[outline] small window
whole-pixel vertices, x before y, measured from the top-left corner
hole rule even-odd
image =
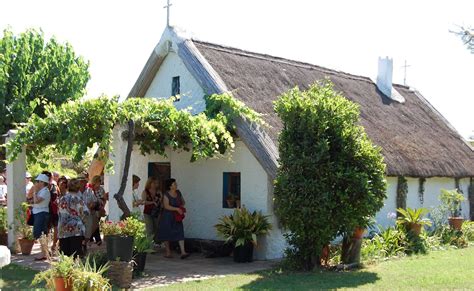
[[[223,175],[223,208],[240,208],[241,186],[240,172],[224,172]]]
[[[178,76],[176,76],[172,78],[172,85],[171,92],[171,96],[175,96],[180,94],[180,77]]]

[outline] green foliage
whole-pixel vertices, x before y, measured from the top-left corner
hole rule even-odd
[[[464,221],[462,225],[461,230],[467,241],[469,241],[474,242],[474,222],[472,221]]]
[[[81,161],[77,163],[72,162],[72,157],[68,156],[70,155],[59,154],[54,145],[49,145],[44,147],[42,152],[40,152],[38,156],[35,156],[35,161],[27,160],[27,170],[35,177],[39,174],[45,169],[57,172],[61,175],[65,175],[70,177],[74,177],[81,173],[87,170],[93,158],[92,149],[88,151]]]
[[[297,87],[285,93],[275,103],[275,109],[283,123],[283,129],[279,137],[279,152],[280,162],[275,187],[275,210],[283,227],[288,230],[286,237],[291,247],[286,254],[299,258],[301,268],[312,268],[311,257],[318,256],[323,246],[339,235],[350,234],[357,226],[366,227],[370,222],[370,217],[374,216],[381,207],[386,196],[385,165],[379,148],[373,145],[365,133],[363,128],[357,125],[359,121],[359,111],[357,105],[335,92],[331,83],[328,81],[312,85],[307,91],[300,91]]]
[[[146,229],[145,223],[133,217],[127,217],[124,222],[125,222],[125,225],[122,230],[122,234],[127,236],[131,236],[135,238],[145,237]]]
[[[8,228],[7,215],[7,208],[5,207],[1,207],[0,205],[0,234],[3,233],[7,232]]]
[[[242,102],[234,98],[231,93],[224,93],[222,94],[216,94],[208,95],[204,97],[206,104],[206,115],[210,118],[221,120],[225,123],[228,129],[234,129],[232,122],[236,117],[242,117],[248,121],[262,125],[266,125],[262,118],[261,114],[253,110],[248,107]]]
[[[234,210],[233,214],[228,216],[224,216],[219,219],[219,223],[215,225],[218,235],[224,238],[227,243],[235,243],[235,246],[242,246],[251,241],[257,247],[257,236],[265,234],[269,232],[271,228],[271,225],[268,220],[268,217],[259,212],[255,211],[251,213],[244,207],[243,208]]]
[[[52,262],[50,268],[35,275],[34,280],[30,283],[33,285],[37,285],[45,281],[47,287],[52,288],[50,289],[55,289],[54,280],[55,278],[60,277],[64,278],[67,286],[69,279],[72,279],[76,266],[73,256],[67,256],[61,253],[60,254],[56,262]]]
[[[25,239],[32,240],[34,239],[32,226],[28,226],[26,219],[26,212],[29,206],[26,202],[23,202],[20,207],[18,207],[15,211],[15,219],[14,224],[10,225],[10,229],[15,229],[15,231],[20,237]]]
[[[102,96],[96,99],[80,100],[63,104],[59,107],[53,106],[47,106],[45,119],[34,114],[26,125],[19,130],[17,135],[7,146],[9,150],[9,160],[14,160],[24,145],[30,145],[27,154],[30,161],[36,161],[37,157],[49,143],[54,143],[58,152],[62,154],[70,154],[76,162],[81,160],[90,148],[97,143],[100,152],[107,153],[112,151],[111,145],[113,129],[116,124],[124,124],[129,120],[134,120],[136,124],[136,130],[135,141],[143,154],[153,152],[165,156],[165,149],[169,147],[174,150],[181,149],[192,152],[191,161],[215,156],[221,154],[234,147],[233,138],[222,121],[215,119],[208,119],[203,113],[195,116],[186,111],[180,111],[175,108],[170,100],[158,100],[150,98],[130,98],[121,103],[117,103],[117,97],[111,98]],[[104,154],[98,158],[106,160],[108,155]],[[111,164],[109,160],[107,166],[110,170]]]
[[[135,237],[134,242],[133,248],[136,253],[149,253],[153,251],[153,245],[154,243],[153,238],[143,235],[138,237]]]
[[[72,284],[73,290],[110,290],[111,286],[108,279],[107,279],[102,276],[109,267],[107,263],[98,267],[96,262],[89,257],[88,255],[83,262],[80,258],[75,259],[71,256],[67,256],[60,254],[58,261],[52,263],[50,268],[35,275],[34,279],[31,283],[32,286],[45,282],[47,287],[53,290],[55,289],[54,278],[61,277],[65,279],[66,285],[69,280]]]
[[[361,256],[364,261],[379,260],[379,259],[392,257],[404,255],[404,242],[406,238],[406,234],[401,228],[395,227],[389,227],[387,228],[380,228],[379,234],[378,232],[370,239],[364,239],[363,244],[361,250]]]
[[[439,200],[446,206],[449,211],[451,215],[451,217],[456,217],[460,216],[460,212],[461,202],[465,200],[464,196],[460,193],[459,193],[457,189],[449,190],[443,189],[442,188],[440,196],[439,194]]]
[[[406,210],[401,208],[396,209],[398,210],[396,211],[402,215],[397,219],[397,223],[402,224],[419,224],[423,226],[431,226],[432,224],[430,220],[422,217],[428,213],[428,209],[424,208],[414,209],[408,207]]]
[[[59,105],[69,100],[75,100],[83,96],[86,85],[90,77],[88,70],[89,64],[76,54],[70,44],[61,44],[55,38],[45,41],[43,32],[32,29],[15,36],[10,29],[6,29],[0,41],[0,114],[2,118],[0,124],[0,132],[4,133],[18,123],[26,122],[33,114],[43,117],[45,112],[44,107],[49,104]]]

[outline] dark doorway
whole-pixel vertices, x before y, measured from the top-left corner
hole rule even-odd
[[[171,172],[170,163],[165,163],[151,162],[149,163],[148,164],[148,177],[155,177],[160,183],[160,185],[162,193],[166,192],[165,187],[165,181],[170,178],[171,178]]]

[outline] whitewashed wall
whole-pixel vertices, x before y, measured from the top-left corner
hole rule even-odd
[[[432,209],[440,204],[438,197],[442,189],[446,189],[450,190],[455,188],[455,180],[452,178],[446,178],[437,177],[426,179],[425,185],[425,189],[423,197],[423,204],[421,204],[418,192],[419,184],[419,180],[416,178],[407,178],[408,189],[407,200],[407,207],[414,208],[418,208],[423,207],[428,209]],[[391,212],[396,212],[396,201],[397,177],[388,177],[387,180],[388,185],[387,190],[387,198],[382,209],[377,213],[376,217],[377,223],[378,223],[385,227],[394,224],[394,220],[387,218],[387,214]],[[466,199],[462,205],[462,216],[467,219],[469,216],[468,190],[469,183],[469,179],[460,179],[460,187],[464,193]]]
[[[176,53],[170,52],[166,57],[146,93],[144,97],[167,98],[171,96],[172,78],[176,76],[180,76],[180,92],[181,100],[174,103],[177,109],[182,109],[190,107],[193,114],[201,112],[205,109],[205,103],[203,99],[204,92],[197,81],[189,72],[180,58]]]
[[[185,227],[185,236],[189,238],[212,239],[219,239],[214,226],[221,216],[231,214],[233,209],[222,208],[223,190],[223,172],[241,172],[241,204],[251,211],[260,210],[267,215],[272,215],[272,210],[269,204],[267,174],[255,158],[241,141],[237,141],[234,152],[228,154],[224,157],[198,161],[190,163],[190,152],[168,152],[166,157],[155,155],[142,156],[136,147],[132,154],[132,160],[130,175],[134,174],[139,176],[142,180],[139,190],[143,190],[148,174],[148,162],[169,162],[171,166],[171,176],[177,180],[178,187],[182,192],[186,201],[187,215],[184,223]],[[285,241],[276,225],[274,229],[266,239],[260,238],[260,245],[255,254],[256,258],[267,259],[282,257]]]

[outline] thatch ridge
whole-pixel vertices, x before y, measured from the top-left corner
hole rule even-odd
[[[474,177],[474,151],[464,143],[463,139],[435,109],[420,95],[406,86],[393,85],[406,100],[403,104],[394,101],[383,95],[369,78],[350,74],[296,61],[246,51],[200,41],[194,41],[196,47],[222,79],[228,88],[234,92],[234,96],[255,110],[264,114],[264,119],[271,127],[266,130],[275,144],[278,145],[278,135],[282,127],[281,121],[273,110],[273,101],[284,92],[295,86],[305,89],[318,80],[329,77],[335,85],[335,89],[341,92],[349,99],[359,104],[361,113],[361,124],[375,144],[381,146],[387,167],[387,176],[433,177]]]

